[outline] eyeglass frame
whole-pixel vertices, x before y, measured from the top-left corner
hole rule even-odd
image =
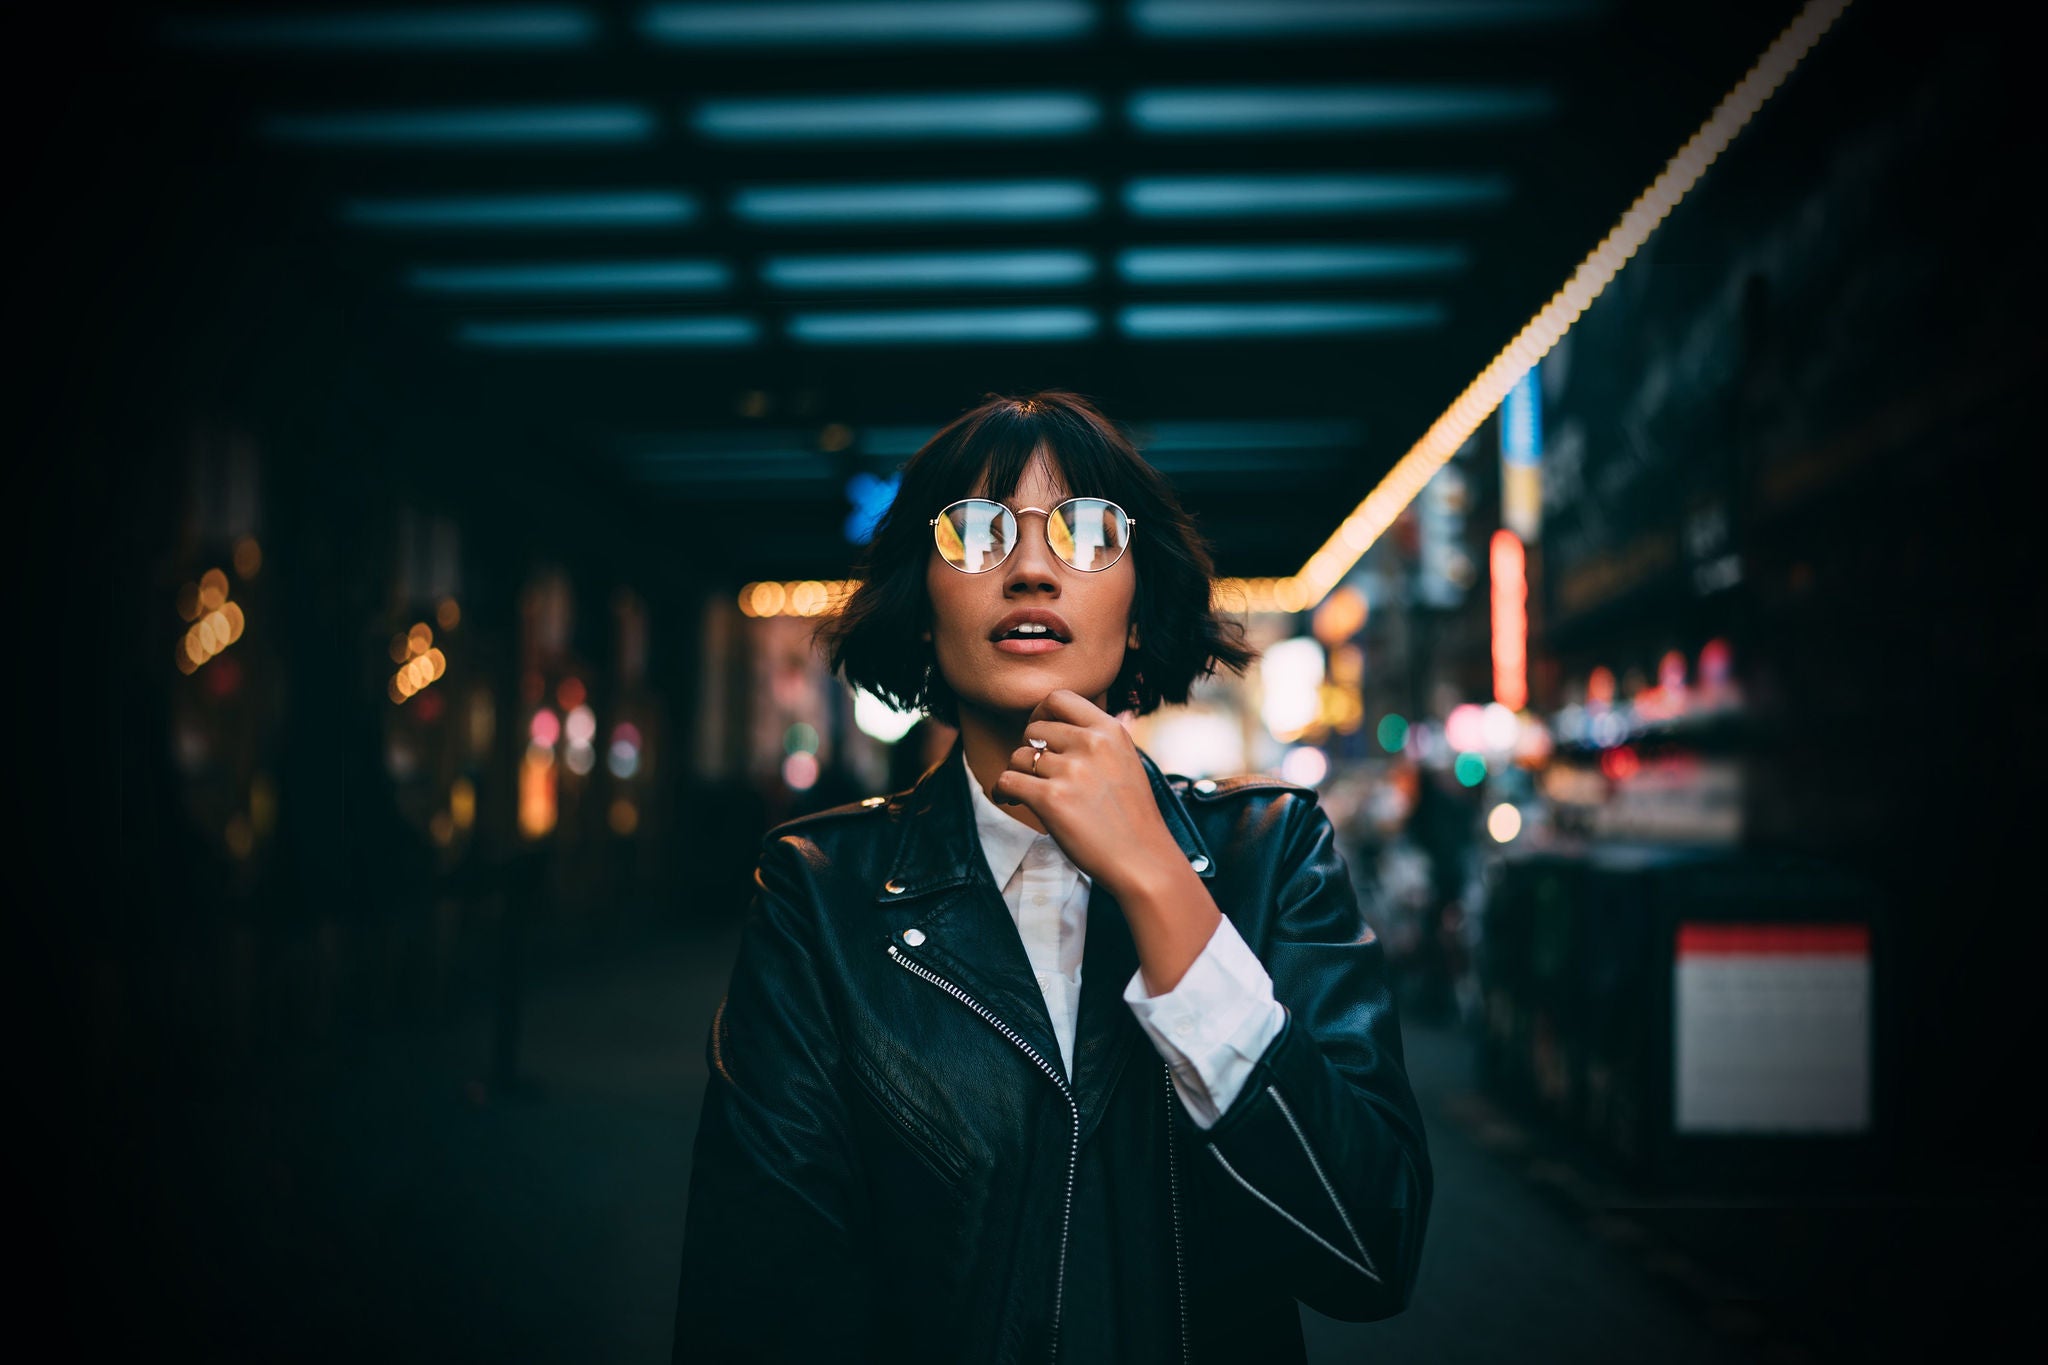
[[[1048,549],[1060,563],[1077,572],[1092,574],[1105,572],[1115,567],[1127,554],[1131,543],[1129,532],[1137,525],[1137,520],[1111,499],[1078,495],[1063,500],[1051,509],[1033,507],[1011,508],[996,499],[981,497],[965,497],[946,504],[927,524],[934,532],[934,545],[937,549],[936,526],[952,507],[975,502],[988,503],[1010,514],[1014,522],[1028,512],[1035,512],[1045,518],[1044,536]],[[1115,510],[1123,518],[1126,536],[1116,559],[1098,569],[1084,569],[1069,562],[1052,547],[1050,536],[1050,521],[1052,514],[1060,508],[1077,501],[1091,501],[1101,503]],[[941,559],[957,572],[973,576],[993,572],[1007,562],[1022,541],[1021,524],[1018,535],[1014,537],[1002,557],[982,570],[970,570],[955,564],[940,551]]]

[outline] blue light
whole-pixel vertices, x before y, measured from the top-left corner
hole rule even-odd
[[[465,295],[649,294],[695,294],[721,291],[730,287],[732,271],[724,263],[713,260],[652,260],[640,261],[511,264],[482,266],[417,266],[409,273],[410,286],[425,293]]]
[[[700,135],[711,140],[755,142],[886,140],[920,141],[1075,137],[1092,132],[1101,123],[1101,106],[1089,95],[1054,92],[1001,94],[860,95],[835,97],[710,99],[698,105],[691,123]]]
[[[1017,288],[1081,285],[1095,276],[1095,261],[1086,251],[1051,249],[1041,250],[770,257],[762,265],[762,279],[769,286],[780,290],[911,289],[966,287]]]
[[[449,196],[351,201],[344,206],[344,219],[358,225],[382,228],[460,230],[550,230],[654,227],[683,225],[695,219],[699,208],[693,196],[671,191],[614,191],[610,192]]]
[[[1142,133],[1158,135],[1313,133],[1469,125],[1520,119],[1548,112],[1554,103],[1547,92],[1536,89],[1354,86],[1350,87],[1191,88],[1140,91],[1131,96],[1127,107],[1130,124]]]
[[[1135,216],[1145,218],[1323,216],[1465,207],[1499,202],[1507,197],[1508,181],[1501,175],[1438,173],[1313,173],[1250,175],[1158,175],[1133,178],[1123,191],[1126,209]]]
[[[1078,0],[903,0],[892,3],[761,3],[677,3],[649,5],[640,26],[648,39],[671,45],[718,48],[858,46],[1055,42],[1086,37],[1099,22],[1095,5]]]
[[[790,319],[789,334],[794,341],[819,345],[1069,341],[1094,336],[1099,324],[1092,310],[1076,307],[1037,308],[825,313],[798,313]]]
[[[760,338],[759,322],[748,316],[688,316],[518,321],[476,321],[461,323],[456,337],[465,345],[496,349],[559,349],[753,346]]]
[[[1447,319],[1447,311],[1437,303],[1300,303],[1132,305],[1119,311],[1119,326],[1125,335],[1140,340],[1350,335],[1424,329],[1439,326]]]
[[[1076,220],[1094,215],[1099,205],[1099,193],[1088,182],[1076,180],[1041,180],[1033,181],[835,185],[742,188],[734,193],[730,207],[737,218],[761,226],[797,227],[906,222],[1037,221]]]
[[[1521,26],[1588,16],[1601,8],[1595,0],[1133,0],[1129,13],[1131,28],[1143,37],[1169,40],[1267,38],[1298,38],[1375,33],[1403,33]]]
[[[851,476],[846,485],[847,498],[853,507],[844,522],[844,536],[850,544],[867,544],[871,539],[875,529],[892,504],[900,484],[901,473],[883,477],[857,472]]]
[[[1537,370],[1531,369],[1522,376],[1504,398],[1501,411],[1501,453],[1503,461],[1511,466],[1540,466],[1543,451],[1540,390]]]
[[[234,51],[371,52],[493,50],[553,50],[588,46],[596,33],[595,19],[584,9],[554,5],[352,13],[190,17],[167,20],[161,31],[172,46]]]
[[[1466,267],[1468,254],[1458,246],[1396,246],[1329,244],[1257,246],[1134,247],[1118,253],[1117,268],[1122,280],[1133,285],[1163,285],[1341,281],[1453,273]]]
[[[320,114],[273,115],[261,120],[262,135],[273,141],[325,147],[396,146],[436,146],[619,145],[649,141],[655,130],[655,120],[650,111],[633,105],[605,104],[373,111]]]

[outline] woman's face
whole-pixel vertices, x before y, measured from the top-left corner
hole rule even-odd
[[[1018,515],[1017,545],[998,567],[976,575],[959,571],[943,560],[935,545],[928,559],[927,586],[933,610],[932,637],[938,669],[964,709],[1009,718],[1029,713],[1054,689],[1069,688],[1109,711],[1108,691],[1121,669],[1129,639],[1135,588],[1135,544],[1109,569],[1091,573],[1074,569],[1052,553],[1045,534],[1046,512],[1070,496],[1089,496],[1094,490],[1068,490],[1042,449],[1005,502],[1014,513],[1027,507],[1045,510]],[[1010,616],[1022,608],[1052,612],[1052,627],[1064,640],[1041,636],[1028,641],[999,639]],[[987,496],[985,474],[971,496]]]

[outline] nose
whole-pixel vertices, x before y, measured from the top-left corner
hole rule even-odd
[[[1031,511],[1017,516],[1017,544],[1002,567],[1005,596],[1017,596],[1042,591],[1057,595],[1060,590],[1058,571],[1046,534],[1047,513]]]

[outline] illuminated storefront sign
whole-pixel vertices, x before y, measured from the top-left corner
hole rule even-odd
[[[1493,534],[1490,545],[1490,574],[1492,589],[1492,652],[1495,699],[1511,711],[1519,711],[1527,705],[1527,587],[1523,544],[1513,531],[1502,529]]]

